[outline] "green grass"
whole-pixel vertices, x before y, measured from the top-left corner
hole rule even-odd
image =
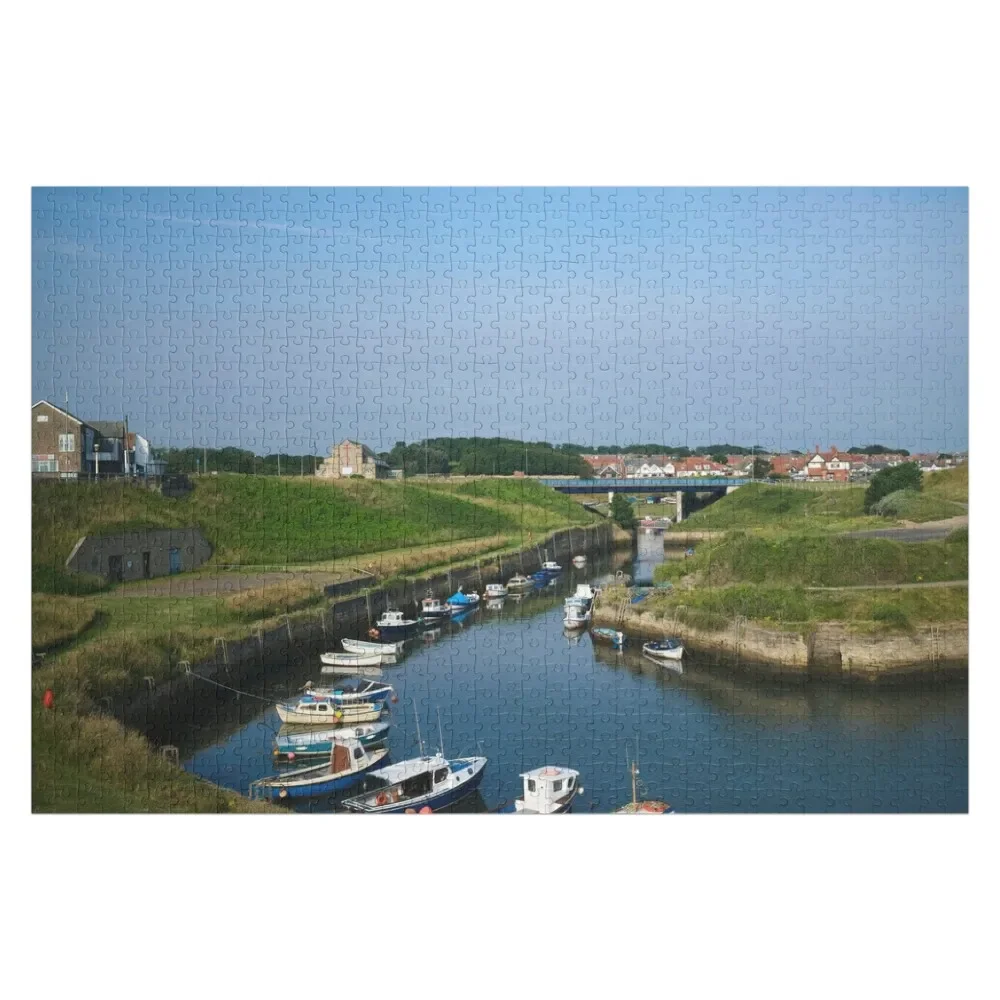
[[[833,587],[968,579],[968,541],[962,539],[909,543],[883,538],[859,538],[830,535],[788,534],[777,537],[732,531],[721,539],[701,543],[691,559],[666,561],[655,569],[657,581],[678,581],[690,576],[700,587],[718,587],[739,583]]]
[[[198,778],[163,760],[140,734],[127,730],[110,718],[91,714],[78,714],[61,704],[58,695],[54,710],[43,710],[37,697],[32,716],[32,808],[34,812],[55,813],[192,812],[273,812],[273,806],[257,803]]]
[[[805,531],[821,533],[886,526],[886,519],[863,514],[864,490],[863,486],[825,489],[812,489],[798,486],[752,483],[739,488],[686,518],[678,530],[699,530],[726,531],[736,529],[768,529]]]
[[[969,473],[968,462],[954,468],[934,473],[925,473],[923,479],[923,493],[944,500],[948,500],[967,504],[969,496]]]
[[[32,652],[46,651],[66,644],[77,638],[93,626],[98,619],[99,612],[93,601],[71,597],[54,597],[50,595],[32,594]]]
[[[859,631],[873,632],[909,628],[914,624],[968,620],[968,588],[952,588],[905,590],[873,590],[838,592],[807,591],[800,587],[740,585],[710,590],[678,591],[654,594],[635,607],[657,618],[676,617],[698,627],[716,631],[728,627],[739,616],[765,627],[801,631],[823,621],[842,621]]]
[[[274,565],[307,564],[404,547],[551,530],[568,524],[589,523],[593,517],[571,501],[534,482],[472,481],[452,489],[360,479],[325,482],[310,478],[257,477],[227,474],[199,479],[187,497],[171,499],[125,483],[38,481],[33,484],[33,590],[80,595],[102,586],[100,582],[67,574],[63,564],[81,536],[120,530],[198,526],[214,548],[210,565]]]

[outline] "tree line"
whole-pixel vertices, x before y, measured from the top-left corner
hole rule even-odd
[[[154,457],[165,460],[168,474],[218,472],[263,475],[312,475],[323,461],[323,456],[308,455],[273,454],[262,456],[249,450],[232,447],[218,448],[168,448],[153,448]]]

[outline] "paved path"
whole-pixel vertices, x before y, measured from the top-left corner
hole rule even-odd
[[[836,587],[804,587],[803,589],[809,591],[847,591],[880,590],[920,589],[939,588],[968,587],[968,580],[950,580],[941,581],[906,583],[896,583],[855,585]]]
[[[920,524],[910,522],[900,527],[895,527],[848,532],[844,533],[842,537],[871,538],[887,538],[907,542],[918,542],[943,539],[958,527],[968,527],[968,515],[961,515],[952,518]]]
[[[292,571],[288,572],[272,571],[255,572],[254,571],[220,573],[198,576],[180,575],[130,583],[120,588],[120,592],[128,596],[165,597],[226,596],[240,591],[285,583],[308,582],[318,587],[344,582],[352,578],[349,574],[326,571]],[[367,578],[357,577],[359,587],[363,586]]]

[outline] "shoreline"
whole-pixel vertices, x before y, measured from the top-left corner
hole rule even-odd
[[[728,627],[714,631],[700,628],[671,617],[657,618],[629,609],[623,613],[599,599],[593,613],[593,624],[613,627],[642,639],[660,639],[667,635],[678,637],[695,652],[722,654],[733,659],[731,667],[757,668],[764,677],[769,674],[838,681],[884,682],[889,680],[922,679],[929,676],[968,679],[968,623],[963,621],[917,626],[912,632],[866,635],[850,631],[843,622],[821,622],[808,632],[794,632],[768,629],[745,620],[733,620]]]

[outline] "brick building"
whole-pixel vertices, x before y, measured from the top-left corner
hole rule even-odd
[[[369,479],[378,479],[389,478],[389,467],[385,461],[376,457],[369,447],[349,439],[345,440],[332,447],[328,455],[315,474],[323,478],[346,478],[356,474]]]

